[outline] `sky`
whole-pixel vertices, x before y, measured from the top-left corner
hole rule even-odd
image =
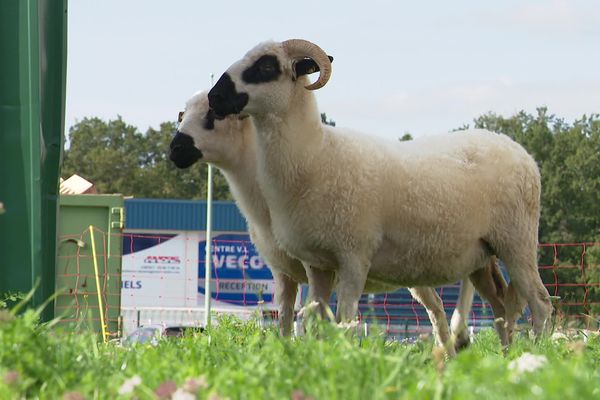
[[[197,91],[210,88],[212,73],[215,81],[231,65],[257,44],[266,40],[307,39],[317,44],[335,58],[331,80],[325,87],[315,92],[320,109],[339,125],[386,138],[397,138],[408,132],[415,137],[448,131],[470,123],[479,115],[489,112],[509,116],[521,110],[533,112],[540,106],[547,106],[550,112],[571,121],[585,114],[600,112],[600,3],[593,0],[519,0],[497,2],[467,1],[315,1],[291,2],[279,0],[256,1],[146,0],[74,0],[69,2],[66,129],[85,117],[115,118],[119,115],[127,122],[144,132],[150,127],[158,128],[161,122],[174,121],[188,98]]]

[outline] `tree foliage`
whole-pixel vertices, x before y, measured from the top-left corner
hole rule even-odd
[[[413,140],[413,136],[409,133],[407,132],[402,136],[398,139],[398,140],[402,142],[405,141],[409,141]]]
[[[169,159],[169,144],[175,131],[175,124],[170,122],[162,123],[157,131],[151,128],[143,135],[137,128],[128,124],[119,117],[114,120],[105,121],[98,118],[84,118],[69,129],[70,147],[66,150],[61,175],[67,177],[75,173],[93,182],[96,186],[99,193],[120,193],[137,197],[152,198],[201,199],[206,197],[207,165],[200,162],[185,170],[177,169]],[[214,199],[231,199],[227,185],[223,176],[217,172],[214,176]]]
[[[336,126],[336,122],[334,120],[330,119],[328,119],[326,113],[321,113],[321,120],[323,124],[329,125],[334,127]]]

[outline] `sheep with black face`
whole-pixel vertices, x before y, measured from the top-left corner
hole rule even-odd
[[[178,131],[171,144],[171,158],[177,166],[185,168],[197,161],[210,162],[222,171],[240,208],[247,219],[252,239],[261,254],[271,266],[276,283],[276,299],[280,308],[280,329],[283,334],[288,334],[291,328],[293,315],[293,306],[298,283],[305,283],[307,279],[304,268],[300,262],[288,256],[276,243],[271,231],[271,221],[264,197],[258,186],[256,174],[256,133],[251,118],[240,119],[237,115],[231,115],[220,120],[216,119],[213,111],[209,109],[206,92],[201,92],[194,95],[187,103]],[[436,341],[439,345],[447,343],[450,337],[444,311],[435,301],[437,295],[432,288],[412,288],[411,292],[415,298],[424,303],[430,316]],[[459,348],[468,341],[465,319],[470,309],[473,296],[473,286],[467,281],[463,283],[457,308],[453,316],[453,333],[456,337],[455,343]],[[330,296],[333,276],[330,272],[307,267],[312,283],[326,283],[310,288],[309,294],[311,299],[321,302],[322,314]],[[505,285],[493,259],[489,268],[485,270],[492,293],[483,293],[494,304],[501,304]],[[396,288],[367,281],[365,291],[388,291]],[[494,277],[498,283],[494,284]]]
[[[255,172],[254,128],[250,118],[241,119],[235,116],[215,121],[215,117],[208,105],[207,92],[201,92],[196,94],[188,101],[177,132],[170,145],[170,158],[178,168],[186,168],[198,161],[211,163],[220,169],[228,182],[232,193],[240,209],[246,218],[251,239],[261,255],[271,267],[276,290],[275,298],[279,308],[280,330],[283,335],[289,335],[292,329],[294,314],[294,305],[297,293],[298,283],[308,282],[303,265],[297,260],[290,257],[278,246],[270,231],[270,218],[268,210],[256,183]]]
[[[511,332],[525,300],[531,309],[534,332],[538,335],[543,332],[552,310],[549,295],[539,276],[536,259],[540,203],[540,177],[536,163],[522,147],[506,136],[483,130],[472,130],[400,143],[383,143],[350,131],[322,125],[313,90],[324,86],[331,74],[331,64],[322,49],[304,39],[281,42],[269,42],[258,45],[226,71],[209,93],[210,106],[219,117],[234,114],[253,117],[257,130],[257,177],[269,209],[275,238],[288,253],[318,269],[333,270],[336,276],[338,300],[337,319],[346,321],[356,315],[358,300],[367,280],[400,286],[432,286],[446,284],[470,275],[477,287],[477,275],[488,263],[491,256],[498,256],[505,264],[511,278],[506,305],[506,323]],[[319,78],[313,85],[297,69],[307,59],[313,60],[321,70]]]

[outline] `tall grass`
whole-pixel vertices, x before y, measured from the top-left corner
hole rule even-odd
[[[157,346],[143,345],[131,348],[99,343],[93,334],[70,333],[49,324],[38,324],[38,312],[30,310],[18,316],[3,309],[0,313],[0,399],[25,398],[56,399],[107,398],[169,398],[177,388],[176,398],[184,398],[278,399],[497,399],[540,398],[547,399],[600,398],[600,339],[596,337],[553,340],[545,339],[536,344],[522,336],[505,355],[493,331],[481,331],[471,347],[446,363],[442,355],[427,342],[413,344],[389,342],[376,335],[361,339],[325,323],[317,324],[309,335],[296,339],[280,338],[273,328],[264,329],[252,322],[242,322],[233,318],[222,318],[219,323],[202,334],[161,341]],[[508,365],[525,353],[545,356],[547,361],[533,372],[519,372]]]

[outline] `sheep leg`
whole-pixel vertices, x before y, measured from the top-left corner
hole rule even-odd
[[[456,354],[453,344],[452,345],[447,319],[441,298],[433,288],[427,287],[417,287],[413,288],[408,288],[413,297],[423,305],[427,313],[432,324],[432,328],[436,344],[446,349],[449,357],[455,356]]]
[[[454,348],[457,351],[468,346],[470,342],[468,327],[468,315],[472,307],[475,288],[469,279],[463,279],[461,284],[458,301],[455,309],[452,315],[450,326],[451,332],[451,336],[454,342]]]
[[[506,327],[506,317],[505,298],[507,290],[507,284],[502,275],[496,263],[496,257],[492,257],[489,265],[482,269],[473,272],[470,276],[471,281],[479,293],[481,297],[489,302],[494,314],[494,326],[497,332],[503,346],[508,346],[509,342],[509,338]]]
[[[335,275],[334,271],[318,269],[305,264],[305,270],[307,275],[309,287],[308,304],[314,301],[319,304],[319,313],[322,319],[328,319],[332,314],[331,310],[329,307],[329,301],[333,288]]]
[[[518,295],[514,286],[512,283],[509,283],[506,293],[505,299],[506,317],[506,328],[508,340],[509,345],[511,343],[515,327],[516,322],[521,316],[525,307],[526,302],[523,298]]]
[[[504,258],[500,253],[499,256],[505,263],[511,279],[508,290],[510,293],[510,302],[505,302],[507,308],[507,327],[511,332],[519,313],[517,311],[522,304],[520,298],[526,300],[531,312],[533,323],[533,330],[536,338],[541,336],[545,331],[553,309],[549,294],[542,281],[537,266],[537,247],[534,242],[526,251],[520,253],[516,252],[515,253],[507,252]]]
[[[370,266],[369,262],[361,262],[359,258],[355,256],[350,255],[345,257],[341,257],[339,264],[338,277],[338,281],[336,289],[337,297],[336,322],[347,322],[352,320],[356,317],[358,310],[358,303],[363,292]]]
[[[281,336],[287,336],[291,335],[294,317],[294,306],[297,294],[298,287],[298,283],[283,273],[273,271],[273,276],[275,284],[275,300],[278,305],[279,315],[279,328]]]

